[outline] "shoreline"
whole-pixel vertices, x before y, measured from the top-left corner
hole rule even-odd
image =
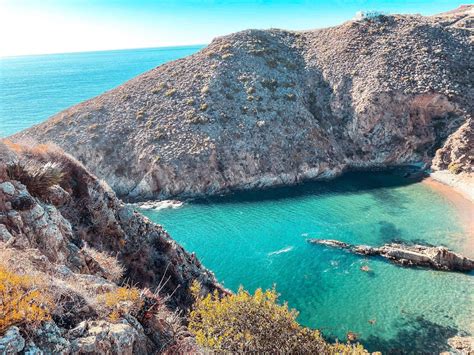
[[[462,196],[473,204],[474,204],[474,174],[465,174],[455,175],[446,170],[440,171],[434,171],[429,174],[430,178],[443,185],[448,187]]]
[[[458,212],[460,221],[467,235],[465,248],[466,252],[470,252],[470,256],[474,256],[474,195],[474,179],[470,176],[464,176],[459,178],[455,176],[450,177],[443,174],[453,175],[446,172],[437,172],[434,174],[430,174],[430,176],[422,180],[422,183],[428,186],[435,191],[443,196],[447,201],[453,205]],[[469,191],[468,187],[473,187]],[[439,179],[440,173],[443,173]],[[462,184],[458,183],[462,180]]]

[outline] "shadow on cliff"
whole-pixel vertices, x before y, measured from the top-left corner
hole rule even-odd
[[[447,342],[449,338],[453,337],[459,333],[458,329],[450,326],[437,324],[421,316],[406,316],[401,323],[401,328],[393,338],[389,339],[385,339],[374,336],[360,339],[361,343],[370,351],[380,351],[384,354],[437,354],[443,351],[450,350]],[[449,318],[449,314],[444,316]]]
[[[222,196],[216,196],[194,199],[192,203],[199,203],[203,204],[212,203],[214,204],[223,203],[275,201],[289,199],[303,198],[306,196],[319,196],[323,198],[327,196],[336,195],[371,194],[374,199],[382,201],[386,204],[398,208],[396,209],[404,208],[403,204],[410,202],[390,189],[405,186],[419,182],[423,179],[423,174],[419,173],[412,174],[413,168],[408,167],[404,168],[398,168],[388,169],[384,171],[364,171],[350,172],[346,173],[342,176],[332,180],[322,181],[308,181],[294,186],[265,188],[267,189],[245,191],[237,190],[229,194]]]

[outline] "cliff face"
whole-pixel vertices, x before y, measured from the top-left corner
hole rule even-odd
[[[162,227],[151,222],[117,199],[109,187],[87,171],[81,164],[59,150],[44,146],[29,148],[16,145],[7,146],[0,143],[0,275],[2,286],[0,296],[15,294],[7,287],[19,287],[14,276],[7,276],[10,271],[27,277],[26,281],[38,283],[35,287],[46,292],[52,300],[51,310],[52,316],[48,322],[29,329],[22,316],[18,321],[4,313],[8,299],[2,299],[0,326],[0,352],[31,351],[35,352],[41,350],[47,353],[74,353],[95,352],[127,354],[162,351],[184,340],[186,346],[177,349],[189,351],[195,346],[194,339],[175,334],[181,327],[179,317],[173,310],[186,312],[194,300],[189,289],[194,279],[204,286],[204,293],[215,290],[224,291],[211,273],[202,266],[197,259],[172,240]],[[140,298],[137,292],[122,288],[123,283],[142,289]],[[27,344],[21,334],[25,334],[25,329],[34,344]],[[5,323],[21,326],[22,333],[14,326],[3,330]],[[16,304],[17,312],[26,311]],[[139,298],[141,304],[132,312]],[[111,313],[110,306],[118,313]],[[159,286],[159,294],[154,292]]]
[[[442,148],[437,151],[431,167],[435,170],[448,170],[455,174],[464,173],[474,173],[474,123],[473,119],[470,119],[448,138]]]
[[[14,140],[34,139],[40,142],[54,142],[72,154],[98,176],[106,180],[117,194],[131,199],[158,198],[219,193],[238,188],[254,188],[336,176],[346,169],[375,167],[424,161],[428,163],[446,139],[473,114],[473,75],[472,18],[468,8],[432,17],[412,16],[385,16],[348,22],[334,28],[297,32],[278,30],[249,30],[216,39],[206,48],[192,56],[160,66],[102,95],[57,114],[46,122],[14,136]]]

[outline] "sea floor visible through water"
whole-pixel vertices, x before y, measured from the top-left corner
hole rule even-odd
[[[249,291],[276,286],[282,300],[300,312],[299,321],[304,325],[320,329],[327,338],[345,341],[348,332],[354,332],[362,343],[371,351],[436,353],[448,349],[447,340],[456,335],[468,335],[474,333],[474,273],[468,274],[400,267],[378,258],[366,258],[338,250],[307,243],[308,238],[335,239],[350,243],[377,246],[394,241],[446,246],[456,251],[472,255],[473,251],[466,248],[469,238],[456,207],[429,186],[407,178],[399,171],[350,173],[334,181],[305,183],[299,186],[247,192],[239,192],[226,196],[190,201],[178,209],[145,210],[141,211],[155,222],[162,224],[187,251],[196,253],[206,267],[210,268],[225,286],[235,291],[241,285]],[[369,272],[362,271],[361,266],[369,266]]]

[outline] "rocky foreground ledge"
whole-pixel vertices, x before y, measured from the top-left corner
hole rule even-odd
[[[373,247],[365,245],[354,245],[335,240],[325,239],[309,239],[308,243],[323,245],[336,248],[344,249],[356,254],[370,256],[381,256],[391,261],[391,262],[405,266],[417,266],[426,267],[438,270],[468,272],[474,270],[474,260],[468,258],[452,251],[444,247],[434,247],[419,245],[406,245],[394,243],[384,245],[380,247]]]

